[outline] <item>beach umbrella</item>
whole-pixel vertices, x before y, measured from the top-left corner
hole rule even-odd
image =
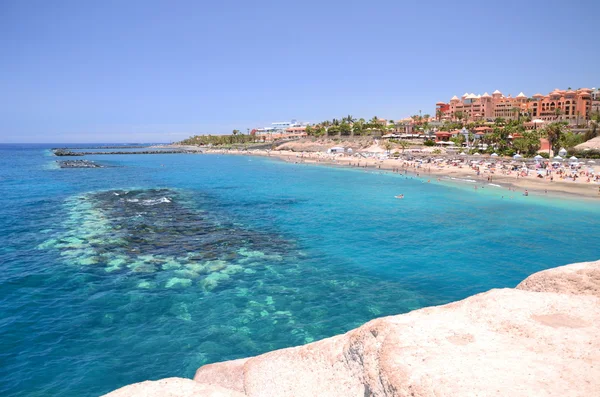
[[[554,160],[558,160],[561,161],[564,159],[560,156],[556,156],[555,155]]]
[[[567,150],[563,148],[562,147],[559,151],[559,156],[566,156],[567,154]]]
[[[589,160],[588,163],[595,164],[595,161],[593,160]]]
[[[533,158],[536,160],[540,160],[544,158],[540,155],[537,155]]]
[[[493,153],[492,152],[491,157],[496,157],[499,155],[497,153]]]
[[[569,158],[569,160],[574,161],[578,160],[578,158],[574,156],[573,156]]]
[[[476,156],[480,156],[480,153],[475,153],[472,155]]]
[[[519,154],[516,154],[512,157],[515,159],[520,159],[523,157]]]
[[[463,156],[467,155],[463,152],[462,152],[458,155]]]

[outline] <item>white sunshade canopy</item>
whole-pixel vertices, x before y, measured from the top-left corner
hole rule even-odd
[[[492,157],[496,157],[499,155],[496,153],[492,153],[491,155]]]
[[[556,156],[555,155],[554,160],[562,160],[564,159],[560,156]]]
[[[574,156],[573,156],[568,159],[574,161],[577,160],[578,160],[578,158]]]

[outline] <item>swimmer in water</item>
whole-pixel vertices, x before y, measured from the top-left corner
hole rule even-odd
[[[402,194],[398,195],[394,197],[398,199],[403,199],[404,197],[404,195]]]

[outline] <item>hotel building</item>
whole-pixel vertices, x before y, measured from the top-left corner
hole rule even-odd
[[[496,118],[513,119],[523,116],[528,116],[534,119],[540,119],[544,121],[567,121],[574,124],[584,122],[589,119],[590,113],[600,108],[600,94],[597,89],[582,88],[577,90],[562,90],[556,89],[547,95],[538,94],[528,97],[522,92],[515,97],[505,96],[497,90],[490,95],[486,92],[482,95],[465,93],[460,99],[455,96],[448,102],[436,102],[436,115],[439,120],[459,120],[469,121],[486,120],[491,121]]]

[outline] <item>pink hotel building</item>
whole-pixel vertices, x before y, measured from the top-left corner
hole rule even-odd
[[[598,89],[581,88],[577,90],[562,90],[556,89],[547,95],[535,94],[530,98],[521,93],[515,97],[505,97],[500,91],[496,90],[490,96],[487,92],[482,95],[478,95],[465,93],[460,99],[454,96],[449,103],[441,102],[436,103],[436,118],[443,120],[456,120],[458,115],[462,114],[462,119],[467,121],[486,120],[492,120],[499,117],[507,119],[515,119],[520,115],[528,115],[534,119],[549,121],[561,120],[573,123],[582,122],[589,119],[590,112],[595,111],[600,108],[600,94]]]

